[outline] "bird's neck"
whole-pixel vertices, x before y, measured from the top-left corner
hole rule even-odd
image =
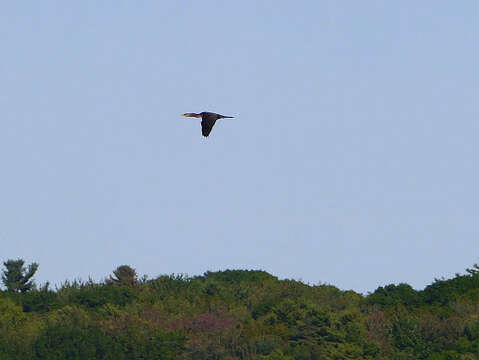
[[[185,113],[184,116],[189,117],[201,118],[202,116],[201,114],[193,113]]]

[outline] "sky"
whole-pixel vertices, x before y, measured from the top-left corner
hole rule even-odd
[[[479,261],[479,121],[479,51],[477,46],[479,1],[299,1],[92,1],[71,2],[46,0],[41,2],[3,2],[0,6],[0,261],[19,258],[41,264],[35,278],[40,283],[91,278],[99,282],[124,263],[151,278],[164,274],[181,273],[193,276],[224,269],[261,269],[276,276],[315,284],[328,284],[365,293],[389,284],[407,283],[420,290],[438,278],[450,278]],[[218,121],[208,139],[202,137],[199,119],[180,117],[185,112],[211,111],[236,117]]]

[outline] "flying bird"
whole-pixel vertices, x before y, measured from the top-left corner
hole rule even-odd
[[[185,117],[190,117],[201,118],[202,134],[204,137],[208,137],[214,125],[218,119],[229,118],[234,118],[231,116],[226,116],[210,112],[203,112],[199,113],[186,113],[182,115]]]

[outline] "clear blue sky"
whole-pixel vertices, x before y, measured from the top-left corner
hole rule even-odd
[[[58,283],[76,278],[100,280],[124,263],[151,277],[167,273],[201,274],[207,270],[236,269],[263,269],[279,277],[299,279],[311,283],[324,282],[365,293],[385,284],[406,282],[419,289],[441,276],[450,277],[479,261],[479,100],[478,1],[356,1],[78,1],[7,2],[0,5],[0,195],[0,260],[19,258],[40,263],[36,281]],[[214,111],[237,118],[218,122],[208,139],[202,138],[199,120],[179,117],[183,112]]]

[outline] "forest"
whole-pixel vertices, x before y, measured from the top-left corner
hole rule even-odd
[[[436,279],[422,290],[416,290],[407,284],[393,284],[381,287],[365,295],[350,291],[343,291],[329,284],[310,285],[294,280],[281,280],[265,271],[255,270],[230,270],[205,273],[201,276],[163,275],[150,279],[138,276],[135,269],[127,265],[121,265],[102,281],[67,281],[53,288],[49,284],[37,285],[33,277],[40,266],[35,263],[28,265],[21,259],[3,261],[2,279],[3,287],[0,293],[0,360],[46,359],[50,360],[137,359],[262,359],[266,360],[307,359],[423,359],[432,360],[479,359],[479,268],[477,264],[450,279]]]

